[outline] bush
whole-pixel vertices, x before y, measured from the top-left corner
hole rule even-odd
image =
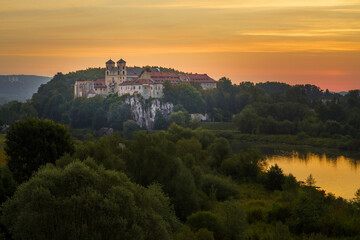
[[[237,186],[229,180],[225,178],[223,178],[213,175],[208,174],[203,177],[202,182],[202,189],[208,196],[212,197],[216,197],[217,200],[222,201],[223,201],[238,194]]]
[[[206,229],[214,233],[215,237],[215,239],[219,240],[222,239],[223,233],[223,227],[220,220],[219,219],[216,215],[210,212],[206,211],[202,211],[194,213],[193,214],[189,216],[186,223],[187,223],[194,232],[198,231],[201,229]]]
[[[259,151],[251,150],[247,152],[242,152],[231,157],[223,161],[220,168],[223,173],[230,176],[234,179],[241,180],[257,180],[264,166],[264,159],[262,155]]]

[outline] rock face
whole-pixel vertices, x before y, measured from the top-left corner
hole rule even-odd
[[[148,129],[153,129],[155,120],[156,110],[160,110],[166,120],[173,111],[173,104],[168,102],[164,103],[157,99],[147,100],[134,96],[127,99],[126,98],[126,103],[129,104],[132,112],[132,116],[133,118],[140,127],[145,127]]]

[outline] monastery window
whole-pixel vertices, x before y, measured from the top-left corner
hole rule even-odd
[[[125,70],[125,66],[124,65],[122,69]]]
[[[123,71],[123,75],[125,75],[125,71]]]

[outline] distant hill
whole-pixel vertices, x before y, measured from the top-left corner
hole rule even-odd
[[[0,103],[4,103],[13,100],[24,101],[31,98],[32,94],[36,93],[40,85],[48,82],[52,78],[43,76],[29,75],[0,75]]]

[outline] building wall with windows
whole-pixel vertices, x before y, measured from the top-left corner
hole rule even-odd
[[[209,89],[216,88],[216,81],[208,76],[207,74],[190,74],[170,72],[162,72],[158,69],[151,69],[151,72],[144,72],[140,75],[142,68],[137,67],[129,68],[129,72],[126,66],[126,62],[122,58],[116,63],[110,59],[110,60],[106,62],[105,77],[104,79],[100,79],[93,81],[76,81],[74,88],[74,97],[91,97],[97,95],[107,95],[111,93],[116,93],[121,96],[127,94],[133,95],[138,94],[146,99],[151,98],[159,98],[163,97],[164,82],[170,82],[171,84],[188,83],[188,84],[193,83],[199,84],[204,90]]]

